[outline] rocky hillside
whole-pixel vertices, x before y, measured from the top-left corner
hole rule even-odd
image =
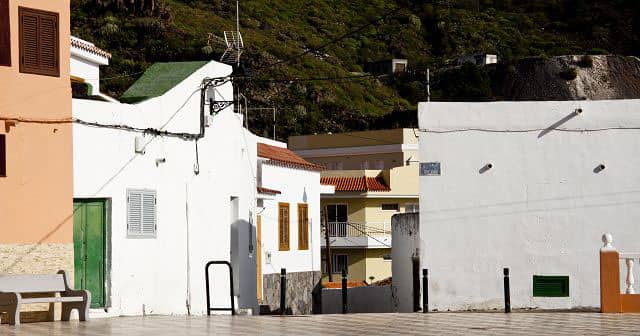
[[[252,107],[276,107],[278,111],[278,135],[280,139],[292,134],[377,128],[408,125],[415,114],[416,103],[426,99],[425,68],[444,75],[435,79],[433,99],[492,99],[496,97],[565,96],[563,89],[542,94],[526,85],[546,85],[531,78],[519,79],[531,75],[550,78],[567,64],[559,58],[557,66],[549,65],[548,70],[528,70],[535,61],[528,56],[556,62],[553,56],[562,55],[605,54],[640,55],[640,0],[361,0],[347,1],[325,0],[240,0],[241,28],[246,46],[243,62],[246,79],[237,82]],[[113,54],[112,64],[104,70],[103,88],[108,94],[118,97],[153,62],[219,59],[225,48],[217,41],[224,30],[234,30],[235,0],[72,0],[72,34],[96,43]],[[494,70],[467,66],[456,72],[442,71],[455,56],[475,52],[496,53],[505,62]],[[408,58],[411,72],[391,77],[352,77],[362,75],[367,62],[391,58]],[[570,97],[596,97],[593,82],[584,82],[582,74],[601,69],[597,58],[592,69],[577,69],[576,91]],[[259,134],[270,134],[271,115],[254,111],[250,116],[250,127]],[[607,67],[610,71],[627,66],[608,59]],[[615,86],[616,97],[624,96],[628,90]]]
[[[636,57],[608,56],[562,56],[549,58],[524,58],[511,63],[488,67],[487,70],[493,83],[493,95],[499,99],[516,100],[578,100],[587,99],[592,100],[634,98],[640,98],[640,60]]]

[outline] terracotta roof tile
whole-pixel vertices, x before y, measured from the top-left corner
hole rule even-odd
[[[276,190],[263,187],[257,187],[257,192],[261,194],[271,194],[275,195],[277,194],[281,194],[281,191]]]
[[[78,39],[72,38],[71,41],[71,46],[74,47],[93,53],[97,55],[102,56],[107,58],[111,58],[111,54],[97,47],[96,46]]]
[[[390,188],[385,183],[384,179],[381,177],[370,177],[361,176],[357,177],[321,177],[321,184],[335,186],[335,192],[371,192],[390,191]]]
[[[258,151],[258,157],[269,159],[269,163],[286,167],[310,170],[324,170],[324,167],[307,161],[293,152],[286,148],[269,145],[262,143],[258,143],[257,153]]]

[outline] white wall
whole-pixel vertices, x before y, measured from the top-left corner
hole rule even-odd
[[[206,136],[197,143],[199,155],[199,174],[193,173],[196,162],[196,146],[194,142],[165,136],[146,136],[146,154],[134,154],[134,138],[142,134],[134,132],[74,124],[74,193],[76,198],[107,198],[111,200],[111,304],[110,313],[129,315],[149,314],[186,314],[188,301],[192,314],[206,314],[204,264],[211,260],[231,260],[232,238],[230,200],[232,196],[238,197],[238,223],[247,230],[251,212],[255,206],[255,144],[246,130],[242,128],[242,119],[229,107],[215,116],[212,125],[206,129]],[[229,75],[232,67],[211,61],[164,95],[133,105],[73,99],[73,114],[75,118],[105,124],[122,124],[144,128],[161,128],[172,131],[197,133],[199,125],[199,87],[203,78]],[[157,190],[157,239],[127,239],[126,234],[126,191],[129,187]],[[218,268],[211,272],[213,306],[229,305],[228,290],[228,275],[225,269]],[[236,285],[239,307],[256,309],[255,276],[240,275],[253,280]],[[252,262],[243,237],[234,248],[240,252],[236,259],[241,260],[243,270]],[[221,96],[231,100],[232,94],[231,82],[217,89]],[[167,162],[156,164],[156,159],[165,158]]]
[[[502,267],[511,268],[511,299],[513,307],[566,308],[599,306],[599,264],[598,253],[602,233],[611,232],[616,240],[614,244],[620,251],[637,251],[640,231],[640,179],[637,174],[640,163],[640,130],[627,128],[640,127],[639,100],[611,101],[452,103],[422,103],[419,107],[421,162],[441,162],[441,176],[421,176],[420,181],[421,261],[431,271],[430,298],[432,308],[440,309],[501,308],[503,303],[502,284]],[[570,279],[570,298],[532,298],[532,275],[568,275]],[[598,173],[593,170],[601,163],[606,165],[606,169]],[[488,163],[492,163],[494,168],[479,172]],[[573,114],[578,107],[583,110],[582,114]],[[565,130],[544,130],[551,127]]]
[[[419,214],[415,213],[393,215],[391,222],[392,231],[392,235],[394,243],[392,247],[392,284],[394,307],[397,312],[406,313],[413,313],[413,257],[420,258]]]
[[[257,209],[262,219],[262,274],[280,273],[280,268],[286,268],[288,273],[299,272],[320,271],[320,245],[321,241],[320,234],[320,172],[290,168],[261,163],[262,177],[262,187],[278,190],[283,194],[276,195],[271,199],[263,200],[264,210]],[[278,202],[290,203],[290,251],[279,251],[278,238]],[[309,226],[309,250],[298,250],[298,206],[301,202],[308,204]],[[270,263],[267,257],[268,252],[271,256]]]

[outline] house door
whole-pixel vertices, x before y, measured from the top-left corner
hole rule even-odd
[[[76,289],[83,289],[88,290],[91,294],[91,308],[102,308],[106,306],[106,285],[105,281],[106,255],[106,200],[74,200],[74,285]]]
[[[256,257],[257,255],[256,262],[256,274],[257,280],[256,284],[257,290],[257,298],[259,303],[261,303],[263,298],[262,297],[262,271],[261,267],[262,263],[261,235],[261,216],[257,214],[256,219],[256,227],[257,225],[256,232],[257,230],[256,237]]]

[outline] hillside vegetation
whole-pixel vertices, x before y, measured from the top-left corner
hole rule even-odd
[[[242,59],[244,74],[251,77],[237,81],[252,107],[276,107],[278,111],[278,138],[295,134],[403,126],[414,122],[416,102],[426,99],[426,80],[424,71],[427,67],[444,77],[434,79],[433,99],[457,99],[489,98],[495,95],[488,70],[468,65],[456,73],[434,71],[444,67],[457,55],[476,52],[497,53],[505,65],[524,57],[538,56],[543,59],[557,55],[607,54],[640,55],[640,1],[634,0],[436,0],[432,1],[374,0],[339,1],[335,0],[246,0],[240,2],[240,21],[246,49]],[[135,0],[131,1],[113,0],[72,0],[72,34],[95,43],[113,54],[111,65],[103,70],[103,91],[117,97],[153,62],[219,59],[225,47],[212,35],[221,36],[224,30],[233,30],[235,25],[235,0]],[[362,75],[365,63],[393,57],[409,59],[412,72],[392,77],[370,77],[324,80]],[[251,112],[250,127],[259,134],[271,135],[271,116],[266,112]],[[339,37],[345,37],[319,51],[314,50]]]

